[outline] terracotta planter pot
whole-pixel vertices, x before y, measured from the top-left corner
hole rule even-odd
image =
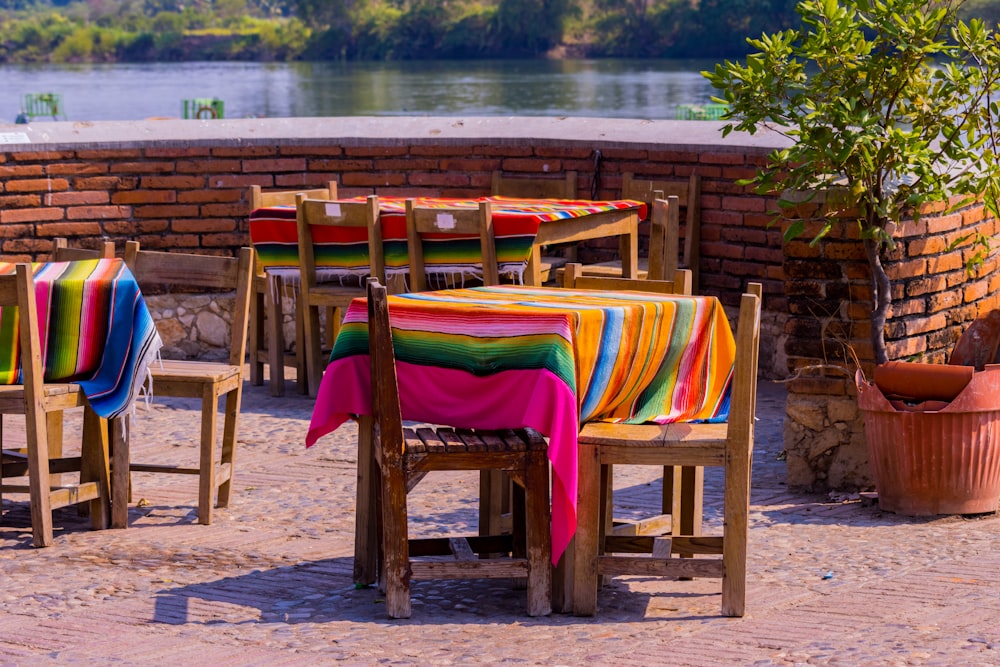
[[[1000,500],[1000,369],[993,367],[975,374],[954,400],[935,411],[897,410],[877,386],[866,381],[860,371],[856,375],[859,405],[864,417],[869,455],[881,509],[908,516],[925,516],[941,514],[966,514],[995,512]]]

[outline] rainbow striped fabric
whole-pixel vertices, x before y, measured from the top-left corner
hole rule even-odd
[[[581,423],[597,420],[632,423],[726,419],[736,341],[722,307],[715,297],[692,297],[511,286],[502,286],[404,294],[388,297],[403,415],[408,420],[485,429],[532,427],[550,438],[548,452],[553,468],[553,555],[556,562],[575,530],[577,432]],[[357,299],[348,310],[320,388],[307,437],[308,446],[355,414],[370,414],[367,315],[365,299]]]
[[[480,199],[415,198],[417,206],[444,208],[476,208],[484,200],[492,203],[497,255],[501,273],[519,275],[525,265],[540,224],[548,221],[582,217],[601,212],[639,208],[641,217],[645,216],[645,204],[639,201],[529,200],[500,197],[488,197]],[[249,222],[251,239],[261,264],[267,270],[298,269],[297,233],[294,207],[268,207],[251,212]],[[365,230],[356,228],[321,227],[316,229],[314,236],[317,269],[363,276],[368,274],[367,236]],[[425,263],[428,273],[453,274],[464,269],[472,273],[481,269],[479,239],[457,235],[433,235],[424,239]],[[406,272],[408,262],[404,206],[406,199],[398,197],[379,197],[387,273]],[[343,201],[364,201],[360,197]]]
[[[109,418],[118,416],[130,409],[146,378],[148,365],[156,358],[162,342],[135,280],[122,259],[72,261],[34,264],[40,339],[43,355],[44,378],[46,382],[72,382],[80,384],[97,414]],[[0,309],[0,384],[17,384],[21,382],[20,356],[17,335],[18,312],[16,308]],[[15,264],[0,263],[0,273],[13,273]]]

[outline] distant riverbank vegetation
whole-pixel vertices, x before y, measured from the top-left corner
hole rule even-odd
[[[458,58],[607,57],[736,58],[746,53],[746,39],[797,25],[796,0],[0,0],[0,63],[151,62],[218,60],[278,61],[301,60],[390,60]],[[963,11],[995,24],[1000,17],[1000,0],[968,0]]]

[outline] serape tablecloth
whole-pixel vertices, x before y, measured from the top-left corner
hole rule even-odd
[[[33,264],[45,382],[72,382],[80,384],[97,414],[109,418],[119,416],[131,408],[145,381],[149,364],[154,361],[162,343],[137,283],[122,259],[117,258]],[[17,335],[18,309],[5,308],[0,311],[0,384],[17,384],[21,382],[20,347]],[[13,273],[15,265],[10,263],[0,263],[0,273]]]
[[[403,415],[406,420],[488,429],[531,427],[549,437],[548,455],[553,468],[553,562],[557,562],[576,529],[577,437],[581,423],[597,419],[631,423],[725,419],[735,350],[733,333],[717,298],[654,295],[646,293],[584,291],[515,286],[500,286],[415,293],[388,297]],[[371,414],[366,299],[356,299],[349,308],[320,386],[306,440],[309,446],[356,414]]]
[[[613,210],[639,209],[640,218],[645,217],[645,203],[627,200],[604,201],[519,199],[504,197],[486,197],[478,199],[414,198],[418,206],[445,208],[477,208],[482,200],[492,202],[495,239],[500,273],[518,276],[522,274],[540,224],[555,220],[577,218]],[[294,207],[269,207],[252,211],[249,218],[250,236],[261,265],[269,272],[295,273],[298,267],[297,232]],[[329,276],[345,275],[368,276],[367,235],[364,229],[323,226],[313,230],[317,272]],[[424,240],[425,268],[430,275],[454,275],[481,276],[480,246],[478,237],[442,234],[427,236]],[[387,274],[405,273],[408,265],[407,240],[405,221],[405,197],[379,197],[379,203]],[[360,197],[341,201],[364,201]]]

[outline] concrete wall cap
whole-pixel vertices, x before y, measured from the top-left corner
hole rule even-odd
[[[754,134],[734,132],[723,139],[721,132],[724,121],[704,121],[623,119],[579,117],[400,117],[352,117],[185,120],[178,119],[133,121],[41,122],[26,125],[0,124],[0,145],[5,151],[16,152],[63,149],[82,144],[91,150],[163,143],[172,147],[274,145],[369,145],[373,139],[385,145],[435,144],[439,145],[477,143],[502,145],[529,142],[536,144],[590,146],[596,143],[613,149],[655,145],[657,150],[690,150],[694,147],[711,146],[714,152],[759,152],[765,154],[790,144],[788,140],[775,132],[765,131]]]

